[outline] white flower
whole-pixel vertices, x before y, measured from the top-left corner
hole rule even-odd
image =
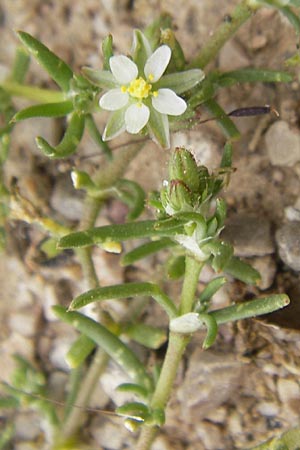
[[[152,138],[166,148],[170,147],[169,136],[169,125],[168,116],[180,116],[186,111],[187,103],[178,95],[192,88],[205,78],[201,69],[194,69],[164,75],[171,58],[171,48],[166,45],[159,46],[152,54],[150,44],[146,37],[139,30],[135,30],[133,42],[133,60],[124,55],[112,56],[109,60],[109,70],[96,71],[85,67],[84,72],[87,77],[91,81],[107,91],[100,99],[99,104],[102,109],[112,112],[102,136],[107,141],[126,131],[134,135],[140,133],[145,127]]]
[[[115,88],[110,90],[100,98],[100,107],[106,110],[115,111],[124,109],[124,123],[122,128],[117,131],[118,134],[125,130],[132,134],[136,134],[140,132],[149,121],[151,107],[162,115],[179,115],[183,114],[187,107],[186,102],[171,89],[165,88],[154,90],[153,86],[161,77],[165,71],[169,63],[171,56],[171,50],[166,44],[160,47],[148,58],[144,67],[144,77],[138,75],[138,67],[132,60],[125,56],[121,55],[111,57],[109,61],[110,68],[115,80]],[[106,133],[107,129],[103,133],[103,139],[112,139],[116,135],[107,137]]]

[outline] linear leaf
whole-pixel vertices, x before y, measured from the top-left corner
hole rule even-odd
[[[18,31],[17,34],[19,38],[24,45],[27,49],[37,61],[48,73],[51,77],[58,85],[63,91],[67,92],[69,89],[69,85],[70,81],[73,77],[73,73],[70,67],[61,59],[51,51],[43,44],[28,33],[22,31]]]
[[[66,101],[62,102],[54,103],[49,103],[41,104],[30,106],[16,113],[10,122],[16,122],[31,118],[38,117],[62,117],[72,112],[73,108],[73,103],[70,101]]]
[[[114,241],[122,241],[137,238],[142,238],[158,236],[171,236],[183,232],[183,226],[182,222],[176,219],[168,220],[161,221],[149,220],[137,222],[131,222],[123,224],[114,224],[90,229],[85,231],[72,233],[61,238],[57,246],[62,249],[67,248],[74,248],[87,246],[99,243]]]
[[[151,296],[161,305],[170,317],[177,317],[177,310],[171,299],[155,284],[144,282],[137,282],[135,283],[129,283],[109,286],[93,289],[86,292],[73,299],[70,305],[69,310],[79,309],[95,301],[102,301],[113,298],[116,299],[140,296]]]
[[[72,113],[71,118],[64,135],[60,143],[56,147],[52,147],[46,140],[41,137],[36,137],[36,142],[39,149],[47,156],[52,159],[56,159],[68,157],[75,152],[83,134],[84,128],[84,116],[76,111]]]
[[[143,386],[148,390],[152,390],[152,380],[146,372],[145,367],[133,352],[115,335],[99,323],[77,312],[67,312],[63,307],[55,306],[53,308],[55,314],[63,321],[70,324],[79,331],[91,339],[105,351],[113,360],[119,364],[122,368],[131,378],[134,382]]]

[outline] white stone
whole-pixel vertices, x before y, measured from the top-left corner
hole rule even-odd
[[[300,161],[300,133],[296,130],[290,128],[287,122],[280,120],[272,124],[266,133],[265,140],[267,148],[268,155],[270,160],[273,165],[284,166],[293,166],[296,162]]]

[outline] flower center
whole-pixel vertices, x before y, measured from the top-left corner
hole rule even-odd
[[[127,90],[131,96],[136,98],[139,99],[147,98],[149,95],[152,88],[152,85],[148,83],[141,77],[140,77],[132,81],[131,81],[131,82]]]

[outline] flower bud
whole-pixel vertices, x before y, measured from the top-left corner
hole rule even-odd
[[[199,177],[198,168],[195,160],[192,154],[186,149],[182,147],[178,147],[173,154],[170,162],[169,169],[169,180],[181,180],[187,187],[192,193],[198,193],[200,184],[199,181]]]

